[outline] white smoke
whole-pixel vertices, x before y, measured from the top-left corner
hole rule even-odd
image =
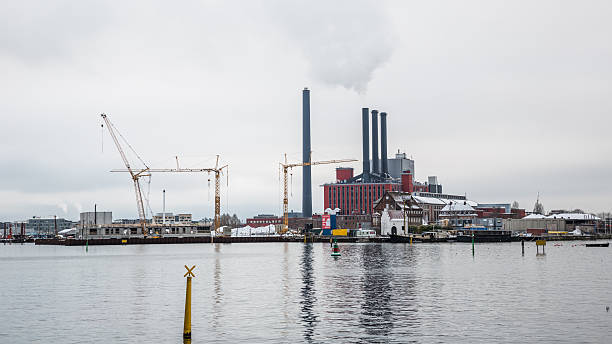
[[[77,210],[79,214],[83,212],[83,208],[81,204],[77,202],[73,202],[73,205]]]
[[[66,203],[62,202],[61,202],[57,204],[57,207],[61,209],[63,212],[65,216],[68,212],[68,205]]]
[[[313,77],[326,84],[343,86],[361,93],[365,92],[375,70],[389,59],[393,50],[393,34],[380,2],[367,0],[345,0],[343,1],[283,1],[278,3],[274,14],[278,16],[277,21],[283,26],[283,30],[298,44],[307,60]]]

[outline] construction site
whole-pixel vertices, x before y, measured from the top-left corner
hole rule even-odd
[[[58,230],[57,226],[44,236],[40,236],[35,242],[42,244],[79,245],[94,244],[204,242],[228,240],[232,235],[231,228],[221,226],[221,195],[222,179],[228,170],[228,164],[220,164],[220,158],[217,154],[215,165],[195,168],[185,168],[180,165],[179,158],[175,156],[176,166],[171,168],[160,168],[152,167],[144,161],[112,122],[109,115],[101,113],[102,128],[106,128],[123,163],[123,168],[110,170],[110,172],[126,175],[130,178],[135,197],[137,220],[112,220],[112,212],[95,210],[92,212],[82,213],[79,221],[73,228]],[[317,161],[311,160],[310,129],[310,91],[306,88],[302,91],[303,141],[303,158],[301,162],[288,162],[286,154],[284,161],[279,163],[279,168],[282,172],[282,222],[267,232],[267,237],[275,236],[290,240],[298,236],[303,237],[305,227],[313,229],[311,167],[321,165],[338,164],[357,161],[356,159],[340,159]],[[192,221],[190,214],[184,214],[186,219],[174,219],[173,215],[167,213],[165,207],[165,189],[162,212],[155,215],[151,211],[148,198],[143,191],[142,179],[148,178],[150,184],[151,175],[160,173],[191,174],[197,173],[214,175],[214,213],[212,221]],[[292,169],[301,167],[303,175],[303,186],[302,211],[295,222],[295,215],[290,227],[289,214],[289,175]],[[151,215],[147,219],[147,209]],[[269,238],[265,240],[281,240]]]

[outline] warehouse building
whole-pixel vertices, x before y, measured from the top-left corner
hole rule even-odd
[[[521,219],[503,219],[503,230],[509,230],[515,232],[526,232],[535,235],[540,235],[545,233],[558,232],[571,232],[578,230],[583,233],[595,233],[597,229],[597,225],[600,219],[592,214],[576,213],[564,213],[560,214],[555,214],[547,216],[533,214]]]

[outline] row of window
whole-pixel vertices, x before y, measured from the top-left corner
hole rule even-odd
[[[281,223],[281,219],[275,219],[271,220],[249,220],[248,223],[256,224],[260,224],[277,223]]]
[[[337,186],[328,186],[328,197],[331,208],[341,208],[341,214],[350,214],[356,211],[362,213],[371,213],[373,204],[373,202],[381,197],[385,191],[388,184],[367,184],[363,185]]]
[[[98,229],[93,228],[89,230],[89,235],[123,235],[126,228],[110,228],[100,229],[100,232],[98,234]],[[202,228],[180,227],[176,228],[171,228],[170,231],[171,234],[190,234],[191,232],[196,233],[201,233],[207,231]],[[138,229],[134,228],[130,228],[130,233],[133,235],[137,234]]]

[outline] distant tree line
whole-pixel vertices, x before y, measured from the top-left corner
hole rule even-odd
[[[227,213],[220,215],[220,225],[222,226],[237,227],[241,225],[241,222],[239,218],[238,218],[236,214],[231,215]]]
[[[451,226],[443,226],[436,224],[432,224],[430,225],[418,225],[420,226],[410,225],[408,227],[408,231],[412,233],[421,234],[424,232],[439,230],[451,230],[454,228]]]

